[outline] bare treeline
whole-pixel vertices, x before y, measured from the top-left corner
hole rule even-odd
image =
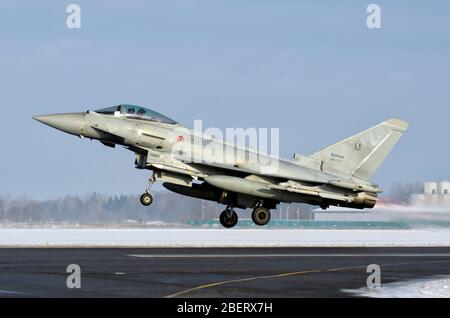
[[[57,199],[47,200],[34,200],[27,198],[16,198],[0,197],[0,222],[4,224],[11,223],[58,223],[62,222],[88,224],[121,223],[131,220],[141,222],[162,221],[168,223],[177,223],[184,224],[192,220],[205,220],[216,219],[224,207],[216,203],[190,198],[164,191],[154,192],[154,203],[149,207],[143,207],[140,203],[137,195],[125,195],[113,196],[94,194],[84,196],[68,195]],[[423,193],[423,183],[395,183],[387,194],[382,196],[395,204],[408,204],[411,194],[418,193]],[[301,205],[290,205],[288,214],[287,205],[281,204],[282,213],[273,210],[274,218],[295,218],[299,216],[295,213],[297,206],[302,210],[301,218],[308,218],[310,211],[316,207]]]
[[[124,223],[135,221],[143,223],[155,221],[162,221],[166,223],[184,224],[194,220],[206,220],[217,219],[224,206],[216,203],[187,197],[165,191],[153,192],[154,202],[150,207],[145,207],[140,204],[138,195],[126,195],[112,196],[97,194],[82,196],[68,195],[57,199],[47,200],[34,200],[27,198],[15,199],[0,197],[0,223],[6,224],[11,223],[72,223],[87,224]],[[273,211],[275,218],[296,218],[300,216],[295,212],[298,206],[301,210],[300,218],[309,218],[310,207],[305,205],[291,205],[288,210],[284,203],[278,211]],[[249,209],[248,213],[240,214],[243,218],[250,217]]]
[[[140,204],[138,196],[132,195],[109,196],[97,194],[88,195],[83,197],[70,195],[56,199],[39,201],[25,198],[17,199],[0,198],[0,223],[18,223],[22,222],[33,223],[61,222],[78,223],[96,223],[123,222],[129,220],[133,220],[141,222],[160,221],[175,223],[185,223],[190,220],[201,218],[202,208],[202,201],[176,195],[162,191],[154,193],[155,201],[151,207],[144,207]],[[211,213],[210,217],[215,211],[211,204],[205,203],[204,214]]]

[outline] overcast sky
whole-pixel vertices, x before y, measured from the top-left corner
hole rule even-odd
[[[2,116],[1,122],[0,195],[27,195],[37,198],[50,198],[68,194],[83,194],[95,191],[109,194],[142,193],[149,173],[134,169],[132,152],[107,148],[98,143],[69,136],[33,121],[32,115],[88,110],[123,103],[134,103],[152,108],[190,126],[195,119],[202,119],[207,127],[280,127],[282,156],[291,157],[294,152],[308,154],[391,117],[403,118],[411,123],[410,129],[373,179],[387,190],[394,182],[450,179],[449,119],[450,113],[450,1],[373,1],[381,6],[381,30],[371,30],[366,27],[366,8],[370,1],[224,1],[76,1],[81,7],[81,29],[71,30],[66,27],[68,1],[11,1],[0,2],[0,89]]]

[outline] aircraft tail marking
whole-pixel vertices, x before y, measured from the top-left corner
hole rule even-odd
[[[390,119],[375,126],[355,135],[338,142],[315,153],[311,157],[322,160],[322,170],[338,174],[351,175],[360,179],[366,180],[370,180],[381,164],[397,143],[403,134],[409,127],[408,123],[399,119]]]

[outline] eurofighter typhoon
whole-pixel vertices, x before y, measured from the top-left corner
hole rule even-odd
[[[107,147],[123,146],[135,153],[135,166],[139,169],[147,169],[153,171],[146,190],[139,199],[144,206],[152,205],[151,187],[155,181],[162,181],[165,188],[176,193],[188,196],[217,202],[226,206],[219,218],[220,222],[224,227],[231,228],[237,224],[238,218],[235,208],[251,208],[253,222],[261,227],[270,221],[271,215],[270,210],[275,208],[280,202],[299,202],[319,206],[326,210],[330,205],[361,209],[374,207],[377,201],[377,194],[383,191],[370,181],[373,175],[410,125],[401,119],[390,119],[351,137],[347,138],[308,156],[295,153],[292,160],[283,159],[249,148],[201,134],[157,112],[140,106],[124,104],[94,111],[37,116],[35,120],[72,135],[97,140]]]

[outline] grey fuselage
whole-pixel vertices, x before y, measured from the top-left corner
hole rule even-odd
[[[242,208],[253,207],[260,205],[273,209],[279,202],[302,202],[326,207],[330,205],[346,206],[356,208],[372,208],[376,202],[378,188],[366,181],[348,175],[324,171],[322,161],[310,157],[298,155],[292,160],[281,159],[252,149],[247,149],[211,136],[206,136],[180,124],[134,118],[118,112],[114,114],[102,114],[92,111],[78,113],[37,116],[35,119],[52,127],[83,138],[95,139],[110,147],[121,145],[134,152],[136,156],[135,164],[137,168],[155,170],[157,180],[163,181],[166,188],[177,193]],[[233,154],[224,160],[212,153],[212,149],[221,149],[227,154]]]

